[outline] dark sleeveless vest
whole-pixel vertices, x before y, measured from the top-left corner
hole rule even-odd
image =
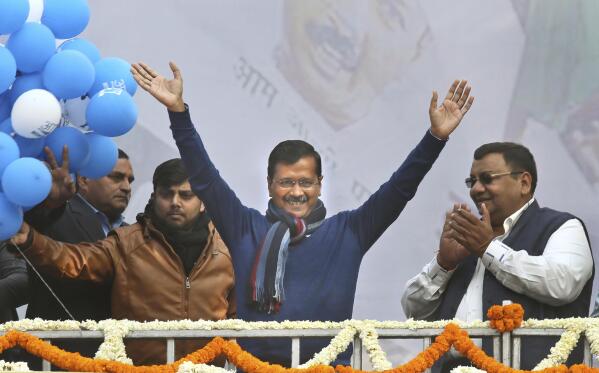
[[[514,292],[501,284],[489,271],[485,270],[483,286],[483,297],[482,301],[483,319],[487,320],[486,312],[493,305],[501,305],[503,300],[509,300],[522,305],[525,311],[524,318],[546,319],[572,317],[588,317],[594,273],[593,266],[593,274],[584,287],[581,293],[573,302],[560,306],[552,306],[544,304],[525,295]],[[503,242],[515,251],[525,250],[532,256],[541,256],[550,237],[565,222],[576,217],[568,213],[561,212],[546,208],[541,208],[535,200],[522,214],[508,236]],[[455,271],[442,297],[441,304],[431,319],[449,319],[453,318],[472,278],[476,267],[478,258],[470,256]],[[558,337],[523,337],[522,341],[520,369],[530,370],[550,353],[550,348],[557,342]],[[581,363],[583,356],[582,343],[578,343],[567,362],[568,366],[575,363]],[[483,348],[487,354],[492,355],[492,340],[486,337],[483,341]],[[588,234],[581,220],[588,241]]]

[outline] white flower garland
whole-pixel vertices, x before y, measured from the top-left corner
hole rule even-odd
[[[567,359],[579,340],[582,330],[583,329],[573,328],[565,331],[561,336],[557,343],[550,350],[550,354],[537,365],[533,370],[542,370],[546,368],[555,367],[566,362]]]
[[[486,371],[478,369],[478,368],[470,366],[459,366],[454,368],[449,372],[452,373],[486,373]]]
[[[371,363],[375,371],[382,371],[392,369],[392,363],[387,360],[386,354],[382,349],[378,341],[378,334],[375,328],[369,325],[368,325],[360,329],[360,337],[362,340],[363,345],[367,352]]]
[[[489,328],[488,321],[463,322],[459,320],[422,321],[410,319],[403,321],[348,320],[341,322],[315,321],[247,322],[241,320],[199,321],[186,320],[141,322],[126,320],[106,320],[98,322],[88,320],[84,322],[66,321],[48,321],[37,318],[32,320],[27,319],[0,324],[0,331],[7,331],[13,329],[24,331],[33,330],[88,330],[103,331],[105,339],[96,354],[97,358],[113,360],[131,364],[131,360],[127,357],[123,338],[131,331],[156,330],[270,330],[293,329],[340,329],[339,334],[331,340],[330,344],[299,368],[304,368],[319,364],[329,365],[351,343],[356,333],[360,336],[374,369],[381,372],[392,367],[378,341],[377,329],[413,329],[444,328],[450,321],[463,328]],[[566,329],[547,357],[537,365],[536,370],[561,364],[566,361],[583,331],[590,342],[592,355],[599,355],[599,318],[570,318],[566,319],[541,320],[531,319],[524,321],[522,327],[535,328],[555,328]],[[222,373],[227,371],[222,368],[201,364],[188,363],[180,372],[191,373]],[[456,373],[476,373],[472,367],[458,367]]]
[[[98,326],[104,333],[104,340],[95,355],[95,358],[101,359],[118,361],[126,364],[133,365],[132,360],[127,355],[125,345],[123,339],[129,332],[128,325],[125,323],[121,323],[116,320],[104,320],[99,322]]]
[[[25,362],[5,362],[4,360],[0,360],[0,372],[29,372],[30,370],[27,363]]]
[[[590,346],[591,354],[595,356],[599,356],[599,326],[594,326],[586,329],[585,334],[590,343]]]
[[[229,370],[219,367],[203,364],[194,364],[188,361],[182,363],[179,367],[177,373],[235,373],[235,370]]]
[[[341,353],[346,350],[356,334],[357,330],[354,325],[349,325],[340,331],[340,333],[331,340],[330,344],[319,352],[311,359],[305,363],[297,367],[299,368],[307,368],[316,365],[329,365]]]

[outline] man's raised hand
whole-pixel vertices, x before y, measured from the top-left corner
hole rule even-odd
[[[173,79],[169,80],[163,76],[159,74],[149,66],[142,62],[131,65],[131,72],[134,78],[141,88],[148,92],[160,102],[166,106],[168,110],[175,112],[180,112],[185,111],[184,101],[182,96],[183,92],[183,82],[180,70],[173,61],[168,63],[173,74]]]
[[[76,192],[76,186],[74,181],[69,172],[69,155],[68,148],[65,144],[62,151],[62,165],[59,166],[55,156],[51,149],[46,146],[44,150],[52,177],[52,184],[50,192],[48,196],[43,202],[43,206],[47,208],[57,208],[61,206],[74,196]]]
[[[442,139],[447,139],[452,132],[456,129],[463,117],[469,110],[474,100],[474,96],[470,96],[471,87],[467,85],[467,80],[455,80],[451,86],[444,100],[441,105],[437,108],[438,95],[436,91],[433,91],[429,109],[429,114],[431,125],[431,133],[435,136]]]

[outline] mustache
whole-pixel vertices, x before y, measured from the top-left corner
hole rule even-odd
[[[285,196],[284,199],[286,202],[295,203],[303,203],[307,202],[308,199],[307,196],[303,195],[299,196]]]

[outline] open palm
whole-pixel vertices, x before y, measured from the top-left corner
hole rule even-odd
[[[168,63],[173,73],[173,79],[169,80],[144,63],[140,63],[136,64],[132,64],[131,71],[135,80],[140,86],[168,108],[177,111],[183,106],[183,101],[182,97],[183,91],[183,82],[180,71],[176,65],[172,62]]]
[[[429,111],[431,126],[431,132],[436,136],[445,140],[454,131],[470,108],[475,98],[470,95],[471,86],[467,86],[467,80],[455,80],[441,105],[437,107],[438,94],[434,90],[431,100]]]

